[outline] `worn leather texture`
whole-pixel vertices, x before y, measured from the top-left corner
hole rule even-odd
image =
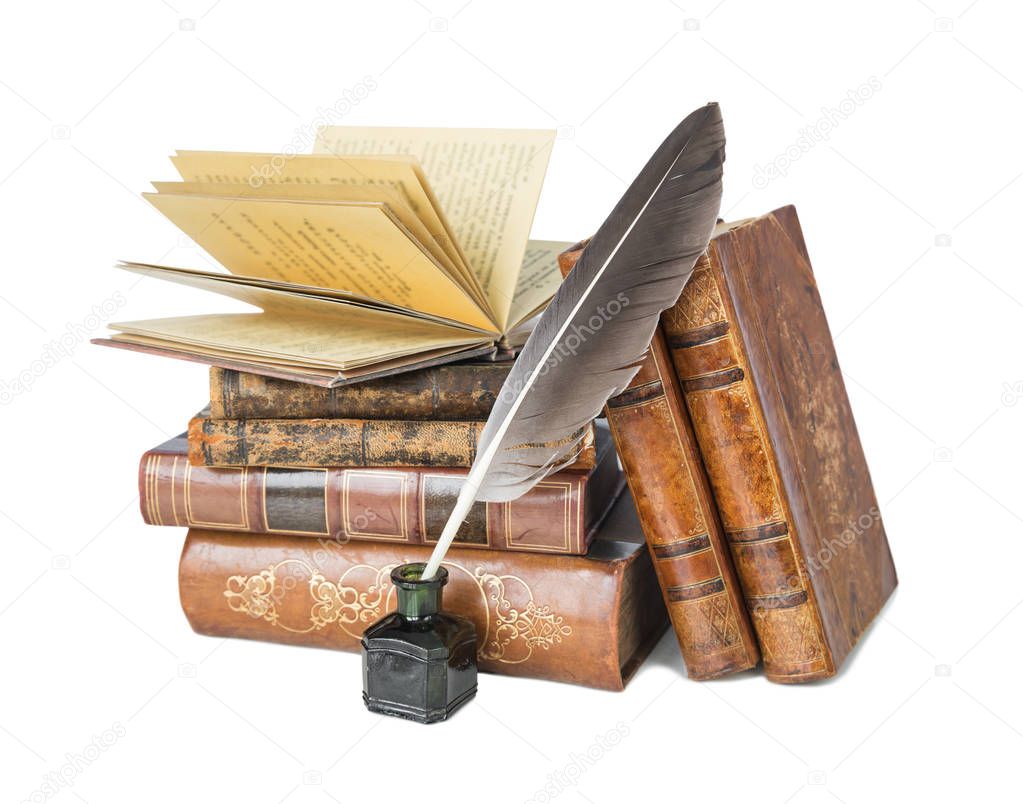
[[[469,468],[475,458],[478,440],[486,421],[462,421],[382,419],[213,419],[204,411],[190,420],[188,430],[189,460],[194,466],[349,467],[418,467]],[[572,468],[591,469],[595,459],[591,428],[580,454]]]
[[[378,380],[371,380],[353,385],[330,388],[216,367],[210,368],[210,398],[211,416],[218,419],[305,418],[486,420],[513,363],[509,361],[464,363],[417,370]]]
[[[801,682],[833,676],[897,584],[888,542],[795,210],[788,206],[760,218],[743,222],[718,233],[677,303],[661,319],[760,646],[768,679],[780,682]]]
[[[759,662],[759,652],[700,458],[691,426],[662,333],[658,330],[635,378],[623,393],[609,401],[605,410],[653,559],[658,580],[690,679],[709,679],[753,667]],[[562,273],[566,275],[581,255],[585,243],[579,243],[558,257]]]
[[[585,557],[571,557],[470,549],[452,551],[444,563],[450,579],[443,593],[443,610],[472,618],[479,634],[478,661],[482,671],[561,681],[609,690],[620,690],[666,628],[667,617],[656,587],[653,570],[628,494],[623,496]],[[288,536],[257,536],[190,530],[180,559],[179,580],[181,603],[190,624],[198,633],[221,637],[235,637],[351,651],[359,650],[359,638],[366,627],[397,606],[389,574],[400,563],[427,560],[429,547],[355,542],[339,547]]]
[[[141,513],[146,523],[261,533],[275,533],[343,540],[433,544],[439,536],[467,471],[442,469],[238,468],[193,467],[188,461],[185,436],[180,436],[144,453],[139,466],[139,488]],[[605,424],[597,425],[597,466],[592,470],[566,470],[545,479],[518,500],[502,503],[476,502],[456,536],[455,547],[469,545],[502,550],[573,554],[585,554],[594,530],[617,497],[624,483]]]

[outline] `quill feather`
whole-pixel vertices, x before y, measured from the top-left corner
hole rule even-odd
[[[422,577],[432,578],[473,502],[515,500],[546,476],[572,463],[580,451],[587,425],[599,414],[608,398],[621,392],[636,374],[658,324],[660,313],[677,301],[699,255],[706,249],[720,206],[725,133],[718,104],[710,104],[690,114],[660,146],[592,239],[538,322],[506,380],[478,442],[477,455]]]

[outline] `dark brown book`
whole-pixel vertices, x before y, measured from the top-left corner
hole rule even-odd
[[[289,467],[402,467],[469,468],[475,458],[477,443],[486,421],[435,421],[374,419],[214,419],[204,410],[190,420],[188,429],[189,461],[196,466],[228,467],[249,466]],[[586,470],[596,465],[591,425],[582,450],[571,469]]]
[[[143,454],[139,468],[140,508],[148,524],[302,536],[325,541],[374,541],[409,544],[433,544],[439,538],[467,470],[434,469],[244,468],[199,468],[188,463],[186,437],[180,436]],[[516,501],[500,503],[476,502],[456,536],[455,545],[519,551],[572,554],[585,554],[595,529],[625,485],[606,426],[599,423],[596,428],[596,466],[590,471],[565,470],[547,478]]]
[[[296,418],[406,419],[411,420],[485,420],[513,364],[512,360],[461,363],[413,371],[379,380],[370,380],[352,385],[330,388],[216,367],[210,368],[210,416],[223,419]]]
[[[444,562],[451,578],[444,590],[444,609],[472,618],[479,634],[478,662],[483,671],[553,680],[620,691],[666,628],[666,616],[631,500],[624,494],[586,556],[569,557],[472,549],[452,551]],[[363,542],[325,548],[311,540],[284,536],[236,536],[210,531],[190,530],[181,558],[179,575],[181,604],[194,631],[203,634],[356,651],[364,628],[396,606],[389,573],[399,563],[427,560],[429,548]]]
[[[789,207],[730,227],[715,237],[676,304],[661,319],[760,645],[768,678],[780,682],[799,682],[833,676],[894,589],[897,580],[883,524],[795,210]]]
[[[705,474],[663,336],[659,328],[635,378],[624,392],[608,401],[606,413],[638,512],[665,602],[690,678],[707,679],[750,668],[758,663],[759,653]],[[582,254],[583,242],[558,257],[562,273],[567,273]]]

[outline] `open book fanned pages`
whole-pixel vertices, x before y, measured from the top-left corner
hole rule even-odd
[[[532,321],[545,307],[561,282],[556,257],[568,244],[528,239],[555,132],[536,130],[377,128],[347,127],[321,128],[314,155],[179,151],[171,159],[183,181],[157,182],[145,198],[226,269],[227,273],[133,262],[119,264],[125,270],[222,294],[257,307],[257,312],[202,315],[113,323],[114,335],[96,342],[269,375],[331,386],[461,358],[511,350],[526,341]]]

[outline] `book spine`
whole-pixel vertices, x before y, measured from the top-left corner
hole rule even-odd
[[[606,414],[638,512],[663,596],[690,678],[707,679],[755,667],[759,659],[759,652],[696,446],[694,437],[662,333],[658,330],[635,378],[624,392],[608,401]],[[558,257],[563,274],[567,274],[583,251],[576,247]]]
[[[652,572],[646,550],[636,551],[629,559],[603,560],[507,553],[499,559],[485,550],[453,551],[444,563],[450,579],[444,590],[444,609],[472,618],[479,634],[478,659],[482,671],[547,679],[613,690],[621,690],[631,661],[663,632],[664,613],[655,592],[651,601]],[[208,531],[190,530],[179,565],[180,600],[187,619],[197,633],[220,637],[235,637],[350,651],[359,651],[359,639],[367,626],[396,607],[389,573],[397,564],[428,559],[429,548],[402,545],[350,544],[340,548],[321,548],[309,540],[282,536],[253,536],[242,539]]]
[[[291,418],[403,419],[486,420],[510,368],[511,361],[501,363],[454,365],[414,371],[383,379],[330,388],[216,367],[210,369],[210,405],[212,418],[225,419]]]
[[[469,468],[475,458],[477,441],[485,422],[465,422],[341,419],[217,419],[199,415],[190,420],[188,434],[190,463],[197,466],[352,467],[388,467],[407,466]]]
[[[192,466],[183,454],[153,450],[143,454],[139,469],[140,508],[147,524],[301,536],[326,542],[371,541],[410,544],[434,544],[441,532],[466,474],[465,470],[303,469],[248,467],[229,469]],[[497,550],[573,554],[585,554],[593,528],[618,495],[620,478],[609,450],[600,469],[591,473],[560,472],[544,480],[516,501],[497,503],[476,502],[456,536],[455,546],[477,546]]]
[[[188,461],[196,466],[227,467],[253,466],[296,467],[385,468],[396,467],[469,468],[475,458],[478,440],[486,422],[325,419],[214,419],[201,414],[192,418],[188,428]],[[571,468],[580,472],[592,469],[596,461],[592,426],[582,450]]]
[[[746,600],[761,647],[767,678],[781,682],[799,682],[832,675],[833,667],[820,619],[795,543],[791,517],[781,489],[776,461],[765,427],[761,403],[752,381],[741,333],[734,324],[735,313],[713,244],[708,254],[701,258],[678,302],[662,318],[669,347]]]

